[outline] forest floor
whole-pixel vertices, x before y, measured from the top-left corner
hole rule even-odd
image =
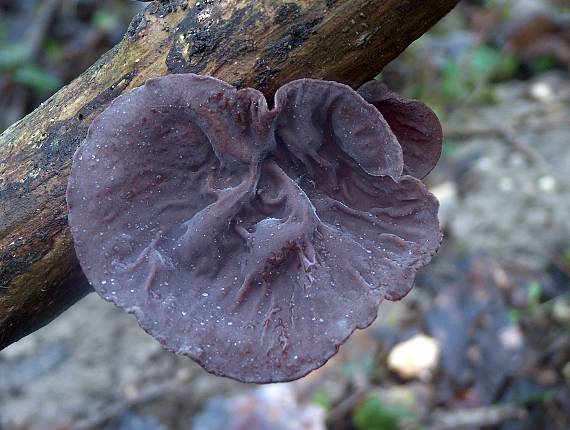
[[[446,233],[443,248],[430,266],[423,270],[412,293],[400,303],[382,303],[376,324],[353,336],[329,364],[302,380],[285,386],[259,389],[273,407],[286,408],[283,397],[292,403],[291,416],[307,413],[315,423],[327,419],[331,428],[350,428],[346,420],[378,398],[385,418],[424,426],[441,425],[441,420],[474,420],[475,427],[504,421],[503,429],[570,429],[570,301],[569,286],[570,262],[564,252],[570,237],[570,175],[570,140],[570,81],[559,74],[548,74],[527,82],[512,82],[497,87],[494,105],[464,109],[448,121],[447,128],[454,147],[429,178],[442,203],[442,217]],[[189,360],[164,351],[156,341],[141,330],[132,317],[92,294],[47,326],[0,353],[0,419],[6,429],[188,429],[201,413],[202,429],[228,428],[205,420],[218,420],[230,397],[256,388],[210,375]],[[439,341],[438,364],[411,376],[401,377],[386,364],[390,348],[421,333]],[[468,416],[475,409],[481,416]]]
[[[381,304],[377,321],[366,330],[356,332],[326,366],[297,382],[257,387],[210,375],[190,360],[169,353],[138,327],[135,319],[92,293],[49,325],[0,352],[0,430],[150,430],[323,429],[356,430],[436,429],[565,430],[570,428],[570,77],[564,66],[527,76],[515,76],[500,83],[474,85],[469,91],[470,104],[460,93],[455,104],[432,102],[443,118],[446,139],[443,159],[426,180],[441,202],[440,214],[445,236],[440,253],[418,276],[415,289],[401,302]],[[406,84],[403,90],[429,100],[431,94]],[[459,76],[444,73],[443,88],[453,88]],[[406,67],[405,58],[384,73],[388,81],[397,69]],[[489,53],[477,47],[473,54],[489,61]]]

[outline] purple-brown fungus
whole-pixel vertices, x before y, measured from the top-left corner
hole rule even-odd
[[[422,179],[434,168],[441,155],[443,135],[440,123],[434,112],[424,104],[418,101],[405,99],[390,90],[381,81],[370,81],[358,89],[358,93],[368,102],[374,105],[381,113],[395,135],[403,150],[404,164],[404,173]]]
[[[69,221],[81,267],[98,294],[136,316],[140,325],[170,350],[191,357],[210,372],[242,381],[260,383],[294,380],[323,365],[356,328],[365,328],[375,319],[380,301],[400,299],[412,288],[415,272],[429,261],[440,243],[436,201],[419,179],[433,168],[441,148],[441,128],[435,115],[421,103],[405,101],[378,83],[366,84],[360,94],[339,83],[306,79],[294,81],[278,89],[272,110],[261,93],[252,89],[238,90],[215,78],[188,74],[160,77],[116,99],[91,125],[86,140],[75,155],[68,189]]]

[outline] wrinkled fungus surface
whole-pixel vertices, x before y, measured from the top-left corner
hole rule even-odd
[[[69,220],[81,266],[98,294],[135,315],[143,328],[173,352],[189,356],[210,372],[243,381],[261,383],[294,380],[323,365],[356,328],[366,328],[375,318],[380,301],[400,299],[411,290],[416,270],[428,262],[440,243],[436,201],[419,179],[433,168],[441,148],[441,128],[434,114],[421,103],[404,101],[376,82],[365,85],[360,94],[339,83],[305,79],[291,82],[278,90],[272,110],[261,93],[252,89],[238,90],[215,78],[193,75],[173,75],[154,79],[115,100],[91,125],[85,142],[76,153],[68,188]]]

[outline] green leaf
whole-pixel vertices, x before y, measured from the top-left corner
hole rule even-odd
[[[449,60],[442,66],[442,92],[445,97],[450,100],[457,100],[463,98],[467,95],[465,88],[464,73],[458,62]]]
[[[513,323],[519,323],[521,319],[521,315],[519,310],[515,308],[510,308],[507,313],[509,320]]]
[[[62,84],[59,79],[48,72],[35,65],[28,65],[20,67],[16,70],[13,77],[15,81],[23,85],[31,88],[39,92],[48,93],[52,92],[60,88]]]
[[[442,157],[443,159],[447,159],[451,157],[455,154],[458,149],[458,145],[457,142],[452,141],[448,140],[444,140],[442,151]]]
[[[324,389],[319,389],[312,395],[311,400],[314,403],[322,407],[326,410],[330,409],[332,405],[332,401],[330,396],[328,392]]]
[[[536,281],[533,281],[528,287],[527,297],[528,305],[529,307],[533,307],[539,305],[542,294],[542,287],[540,283]]]
[[[5,70],[14,68],[26,62],[28,57],[29,49],[26,44],[20,43],[13,43],[15,44],[4,45],[0,45],[0,70]]]
[[[498,67],[501,61],[501,55],[497,50],[486,45],[482,45],[477,48],[473,52],[469,63],[471,71],[475,78],[490,76]]]
[[[539,56],[530,60],[528,66],[530,71],[533,75],[537,75],[545,72],[554,68],[557,64],[557,60],[555,56],[551,54],[547,54],[545,55]]]
[[[398,430],[400,421],[405,418],[413,417],[415,415],[410,411],[402,408],[394,407],[387,408],[377,396],[370,396],[355,412],[353,416],[353,423],[358,430]]]
[[[544,405],[548,403],[552,402],[556,395],[557,391],[554,389],[546,389],[541,391],[537,391],[514,399],[509,403],[520,405],[524,405],[528,406],[533,405]]]
[[[44,44],[44,52],[48,59],[50,63],[55,63],[60,62],[63,56],[64,50],[62,45],[57,41],[52,39],[48,39]]]
[[[492,77],[494,81],[506,81],[510,79],[514,78],[520,66],[520,62],[518,58],[511,54],[507,54],[502,57],[500,62],[493,72]]]
[[[98,29],[105,31],[111,30],[117,27],[118,23],[118,17],[114,14],[112,12],[103,10],[97,10],[93,16],[92,21],[93,25]]]

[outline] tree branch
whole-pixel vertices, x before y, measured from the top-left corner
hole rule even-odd
[[[8,129],[0,137],[0,349],[43,325],[89,291],[74,254],[70,233],[67,227],[65,193],[72,155],[84,138],[91,121],[118,95],[141,84],[150,77],[185,72],[213,75],[239,87],[255,87],[270,97],[277,88],[292,79],[310,77],[334,80],[357,86],[375,75],[391,60],[455,6],[458,0],[312,0],[289,1],[278,0],[172,0],[152,3],[133,20],[123,40],[82,75],[61,90],[31,114]]]

